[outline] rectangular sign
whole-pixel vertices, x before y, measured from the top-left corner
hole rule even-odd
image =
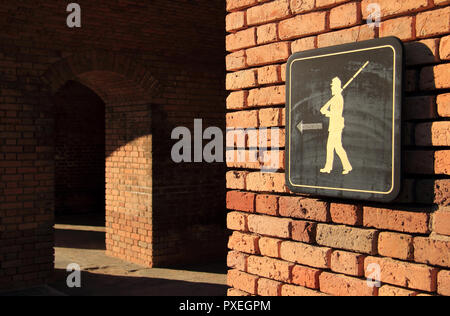
[[[288,187],[294,192],[330,197],[387,202],[394,200],[399,195],[401,184],[401,123],[403,63],[403,44],[397,38],[390,37],[368,41],[324,48],[297,53],[290,57],[287,64],[286,97],[286,178]]]

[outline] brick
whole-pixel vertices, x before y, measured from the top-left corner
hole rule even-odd
[[[248,49],[246,52],[247,56],[247,62],[249,66],[257,66],[276,63],[286,61],[290,54],[290,50],[289,43],[285,42],[279,42]]]
[[[245,50],[241,50],[227,55],[226,58],[226,69],[229,71],[234,71],[242,69],[247,67],[246,60]]]
[[[268,215],[277,216],[278,214],[278,202],[279,198],[278,196],[270,195],[257,195],[256,200],[256,212],[259,213]]]
[[[249,88],[257,86],[257,71],[252,69],[250,70],[244,70],[232,73],[228,73],[226,79],[226,89],[229,90],[238,90],[246,88]]]
[[[247,297],[252,295],[246,292],[231,288],[227,290],[227,296],[230,297]]]
[[[258,69],[258,83],[261,85],[273,84],[280,83],[279,73],[280,67],[277,65],[273,65],[271,66],[267,66],[259,68]]]
[[[294,241],[297,241],[305,243],[315,243],[316,240],[316,236],[317,224],[312,222],[302,221],[292,221],[291,224],[292,228],[291,237]]]
[[[450,7],[446,7],[441,9],[419,13],[416,18],[416,31],[417,37],[429,37],[446,33],[450,32]]]
[[[406,1],[400,0],[377,0],[377,2],[380,6],[381,10],[381,17],[388,17],[393,16],[402,15],[406,13],[416,12],[424,9],[428,7],[428,0],[410,0]],[[366,8],[370,4],[374,2],[370,0],[362,0],[362,6],[363,18],[366,20],[371,11]]]
[[[427,39],[408,43],[405,44],[405,49],[406,65],[420,65],[434,63],[439,61],[439,39]]]
[[[370,254],[377,254],[377,244],[378,232],[375,230],[371,230],[342,226],[319,224],[317,228],[317,233],[316,240],[319,245],[327,246],[333,248],[343,249],[358,252]]]
[[[259,237],[257,236],[251,235],[239,233],[240,232],[233,232],[232,236],[230,236],[228,244],[229,249],[238,251],[250,254],[259,254],[259,245],[258,247]]]
[[[263,278],[258,279],[258,295],[262,296],[266,296],[270,297],[279,296],[281,295],[281,289],[282,283],[276,281]]]
[[[237,251],[230,251],[227,256],[227,266],[232,269],[236,269],[245,272],[247,271],[247,261],[248,255],[242,253]]]
[[[268,24],[257,27],[257,41],[258,45],[271,43],[278,40],[278,31],[277,24],[275,23],[270,23],[272,24]]]
[[[286,100],[285,93],[285,86],[270,86],[272,87],[267,87],[259,89],[254,89],[250,90],[248,98],[248,106],[253,107],[259,106],[280,105],[284,105]],[[276,120],[272,123],[266,123],[266,125],[274,126],[278,126],[282,125],[281,118],[278,113]],[[270,109],[273,111],[279,111],[279,109]]]
[[[332,29],[348,27],[356,25],[361,22],[361,16],[359,6],[357,3],[352,2],[352,3],[345,4],[331,9],[329,18],[330,22],[330,28]]]
[[[450,158],[449,160],[450,155],[450,151],[448,150],[443,150],[439,151],[436,151],[434,157],[434,173],[437,174],[449,175],[450,173]]]
[[[450,60],[450,36],[445,36],[447,37],[443,37],[440,41],[439,49],[439,53],[440,59],[445,60]]]
[[[249,230],[252,232],[263,235],[282,238],[290,238],[290,233],[291,221],[287,219],[278,218],[274,217],[257,215],[252,215],[248,217],[248,222]]]
[[[259,247],[261,255],[264,256],[275,258],[279,258],[280,256],[280,247],[282,240],[278,239],[263,237],[259,239]]]
[[[360,277],[364,276],[364,260],[366,256],[359,254],[341,251],[334,251],[331,256],[331,270],[334,272],[345,274],[347,275]]]
[[[261,24],[274,21],[285,18],[290,15],[289,4],[289,0],[276,0],[265,4],[253,7],[247,10],[247,21],[249,25]]]
[[[293,284],[312,289],[319,289],[319,277],[322,272],[321,270],[311,268],[297,265],[293,267],[292,272],[292,282]]]
[[[226,16],[226,31],[229,32],[239,30],[245,27],[245,13],[241,11],[242,12],[237,12],[231,13]]]
[[[416,125],[415,138],[416,145],[421,146],[450,146],[450,122],[444,122],[422,123]]]
[[[450,267],[450,241],[437,240],[430,238],[418,237],[414,237],[414,261],[431,265],[446,267]]]
[[[420,233],[425,234],[429,233],[428,222],[429,224],[429,216],[427,213],[414,211],[404,211],[388,209],[384,209],[369,207],[364,207],[363,212],[364,212],[363,219],[365,227],[370,227],[408,233]]]
[[[326,295],[317,291],[316,291],[302,287],[293,285],[284,284],[282,287],[281,294],[283,296],[292,296],[307,297],[322,296],[326,296]]]
[[[382,256],[395,258],[405,260],[412,260],[413,256],[413,237],[409,235],[387,232],[383,232],[379,234],[378,247],[378,253]]]
[[[450,204],[450,180],[446,179],[442,180],[436,180],[434,184],[434,203],[438,205],[449,206]]]
[[[395,36],[402,40],[406,41],[414,39],[413,23],[414,21],[412,17],[403,17],[399,18],[385,21],[383,21],[380,26],[380,37]]]
[[[237,91],[230,93],[230,94],[227,99],[226,104],[227,102],[227,109],[242,109],[246,107],[247,103],[248,92],[246,91]]]
[[[281,109],[275,108],[267,108],[259,110],[259,126],[262,127],[276,127],[281,126],[281,122],[282,116]],[[249,97],[249,102],[252,102],[250,101],[251,97],[251,94]]]
[[[280,250],[280,257],[284,260],[297,263],[303,265],[319,268],[329,268],[330,264],[330,260],[332,249],[329,248],[313,246],[301,243],[293,242],[282,242]]]
[[[402,287],[430,292],[436,292],[437,273],[437,269],[431,268],[427,266],[423,265],[408,263],[387,258],[382,258],[368,257],[365,261],[365,265],[366,277],[373,277],[368,269],[368,266],[374,264],[379,266],[381,270],[381,282]]]
[[[313,10],[315,6],[315,0],[291,0],[290,2],[290,6],[292,13],[296,14],[300,13],[304,13]]]
[[[316,8],[323,8],[335,6],[339,4],[346,3],[344,2],[348,2],[351,0],[316,0]]]
[[[333,32],[321,34],[318,37],[318,45],[317,43],[318,48],[331,46],[362,41],[373,39],[375,38],[375,30],[371,28],[367,25],[361,25],[363,26],[358,26],[348,29],[341,30]]]
[[[442,208],[436,211],[433,215],[433,231],[438,234],[450,236],[450,208],[446,207],[448,208]]]
[[[246,214],[241,213],[237,212],[229,212],[227,216],[227,228],[231,230],[244,231],[242,232],[248,231],[248,224],[247,226],[248,215]]]
[[[242,111],[238,112],[228,113],[226,117],[227,123],[227,128],[236,128],[234,129],[243,128],[247,128],[258,127],[258,111]]]
[[[248,259],[248,271],[253,274],[274,280],[287,283],[290,280],[293,264],[283,261],[275,259],[263,257],[250,256]]]
[[[379,292],[378,296],[389,297],[398,297],[396,296],[402,297],[406,297],[417,296],[419,293],[416,291],[404,289],[392,286],[387,285],[383,285],[379,290]]]
[[[226,175],[227,188],[229,189],[240,190],[244,190],[245,188],[245,179],[247,172],[235,171],[228,171]]]
[[[308,37],[297,40],[291,43],[291,49],[292,53],[300,52],[315,49],[316,45],[317,37],[313,36],[312,37]]]
[[[227,194],[227,208],[234,210],[248,212],[252,213],[255,209],[255,201],[256,195],[252,193],[243,192],[237,191],[229,191]]]
[[[285,183],[285,175],[281,173],[268,173],[257,172],[253,173],[249,173],[247,177],[247,190],[259,192],[276,193],[282,193],[286,192]]]
[[[227,0],[226,3],[226,8],[228,12],[233,11],[243,9],[251,6],[258,3],[258,0]]]
[[[317,221],[322,222],[328,222],[329,216],[328,203],[313,199],[296,197],[281,197],[279,201],[280,205],[279,211],[281,216],[302,219]]]
[[[358,205],[331,203],[330,208],[330,212],[331,220],[335,223],[343,224],[353,226],[358,226],[362,225],[362,221],[363,215],[362,207]]]
[[[441,64],[441,65],[426,67],[422,69],[420,76],[421,76],[420,83],[420,90],[426,90],[445,89],[450,88],[450,64]]]
[[[437,291],[440,295],[449,296],[450,296],[450,271],[444,270],[443,270],[439,272],[438,277],[438,287]]]
[[[320,275],[320,291],[331,295],[338,296],[377,296],[379,290],[375,287],[372,288],[368,286],[366,281],[358,279],[351,277],[333,274],[331,273],[325,272]]]
[[[227,285],[236,289],[241,290],[248,293],[256,295],[257,293],[257,283],[259,278],[256,276],[237,270],[229,270],[227,276]]]
[[[251,47],[256,46],[257,42],[256,41],[256,28],[248,28],[250,29],[243,30],[226,36],[226,50],[229,52],[234,52],[243,49]]]
[[[450,117],[450,93],[446,93],[448,94],[442,94],[437,97],[437,107],[439,116],[444,117]]]
[[[299,15],[289,19],[280,22],[278,27],[279,29],[279,36],[281,40],[285,40],[302,37],[310,35],[318,34],[326,30],[326,12],[315,12],[310,14]]]

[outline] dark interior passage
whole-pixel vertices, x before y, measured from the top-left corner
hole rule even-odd
[[[76,81],[70,81],[55,94],[55,111],[56,119],[55,142],[55,179],[56,215],[57,219],[77,214],[95,213],[104,218],[105,206],[105,105],[101,98],[88,88]]]

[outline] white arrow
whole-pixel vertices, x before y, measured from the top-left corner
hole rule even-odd
[[[308,124],[304,124],[302,120],[297,126],[297,127],[302,134],[303,134],[304,131],[311,130],[322,130],[323,128],[323,124],[321,123]]]

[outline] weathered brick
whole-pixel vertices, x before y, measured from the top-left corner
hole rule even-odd
[[[387,232],[383,232],[379,234],[378,247],[378,251],[381,256],[390,257],[405,260],[411,260],[413,256],[413,237],[409,235]]]
[[[243,231],[248,231],[248,227],[247,223],[248,215],[246,214],[241,213],[237,212],[229,212],[227,216],[227,228],[232,230]]]
[[[234,71],[246,68],[247,64],[246,63],[246,59],[245,50],[241,50],[227,55],[226,58],[226,69],[229,71]]]
[[[245,27],[245,13],[241,11],[240,12],[236,12],[228,14],[226,17],[226,31],[230,32],[233,31],[239,30]]]
[[[303,297],[326,296],[325,294],[309,289],[299,286],[284,284],[282,287],[282,296],[298,296]]]
[[[317,233],[316,240],[319,245],[348,250],[370,254],[377,254],[377,245],[378,231],[372,230],[362,229],[344,226],[339,226],[319,224],[317,228]]]
[[[290,238],[290,233],[291,222],[289,219],[285,219],[267,216],[255,215],[251,215],[248,219],[248,226],[250,231],[258,234],[275,237],[284,238]]]
[[[404,297],[417,296],[419,293],[417,291],[409,290],[404,289],[388,285],[384,285],[379,289],[379,293],[378,296],[393,297],[398,297],[396,296]]]
[[[238,51],[238,50],[251,47],[256,45],[257,44],[256,39],[256,28],[248,28],[250,29],[243,30],[226,36],[226,50],[230,52]]]
[[[315,12],[312,13],[301,15],[296,16],[290,19],[285,20],[279,23],[279,35],[281,40],[285,40],[295,38],[303,37],[309,35],[318,34],[322,32],[326,29],[326,12]]]
[[[407,13],[414,12],[425,9],[428,5],[428,0],[410,0],[406,1],[400,0],[377,0],[377,2],[380,6],[381,10],[381,17],[387,17],[401,15]],[[366,8],[370,4],[374,2],[370,0],[362,0],[362,6],[363,18],[366,20],[371,11]]]
[[[254,89],[250,90],[248,98],[248,106],[254,107],[258,106],[281,105],[285,103],[285,86],[272,86],[258,89]],[[277,126],[282,125],[281,118],[278,113],[276,120],[273,124],[268,124],[271,126]]]
[[[446,33],[450,32],[450,7],[446,7],[441,9],[419,13],[416,18],[416,31],[417,37],[429,37]]]
[[[420,65],[433,63],[439,61],[439,39],[427,39],[408,43],[405,44],[405,49],[406,65]]]
[[[267,44],[276,41],[278,38],[278,31],[277,24],[275,23],[270,23],[272,24],[268,24],[257,27],[257,42],[259,45],[263,44]]]
[[[247,21],[249,25],[260,24],[270,22],[284,18],[290,15],[289,4],[289,0],[276,0],[268,3],[253,7],[247,10]]]
[[[272,66],[267,66],[259,68],[258,69],[258,82],[260,85],[273,84],[280,83],[279,72],[279,68],[281,68],[277,65],[270,65]]]
[[[245,178],[248,172],[240,171],[228,171],[226,175],[227,188],[229,189],[240,190],[244,190],[245,188]]]
[[[226,7],[227,11],[231,11],[243,9],[258,3],[258,0],[227,0],[226,3]]]
[[[316,0],[316,8],[321,8],[328,7],[343,3],[350,1],[351,0]]]
[[[443,94],[438,96],[437,99],[437,107],[439,116],[444,117],[450,117],[450,93],[446,93],[448,94]]]
[[[248,259],[248,271],[253,274],[264,277],[270,279],[287,283],[290,280],[293,264],[284,261],[263,257],[250,256]]]
[[[257,47],[248,49],[246,52],[247,58],[247,62],[249,66],[256,66],[275,63],[282,62],[287,60],[290,54],[290,50],[289,43],[285,42],[280,42]]]
[[[297,40],[291,43],[291,49],[292,53],[304,51],[311,50],[316,48],[316,45],[317,37],[313,36],[314,37],[308,37]]]
[[[227,290],[227,296],[230,297],[247,297],[252,295],[248,293],[243,291],[232,288],[231,288]]]
[[[229,191],[227,194],[227,208],[233,210],[248,212],[252,213],[255,209],[255,202],[256,194],[246,192],[236,191]]]
[[[354,2],[346,4],[331,9],[329,18],[330,22],[330,28],[333,29],[353,26],[359,24],[361,20],[361,16],[360,11],[359,4]]]
[[[227,266],[232,269],[236,269],[245,272],[247,271],[247,261],[248,255],[245,254],[237,251],[229,251],[227,257]]]
[[[246,88],[249,88],[257,86],[257,71],[253,69],[249,70],[244,70],[231,73],[228,73],[226,79],[226,89],[229,90],[238,90]]]
[[[335,223],[344,224],[352,226],[358,226],[362,225],[362,221],[363,215],[362,207],[358,205],[345,204],[331,203],[330,208],[330,212],[331,220]]]
[[[293,284],[313,289],[319,289],[319,277],[322,272],[321,270],[311,268],[297,265],[293,267],[292,272],[292,282]]]
[[[300,13],[304,13],[313,10],[315,6],[315,0],[291,0],[290,2],[290,6],[292,13],[296,14]]]
[[[258,295],[263,296],[272,296],[270,297],[276,296],[280,296],[281,294],[281,289],[282,283],[276,281],[263,278],[258,279]]]
[[[258,243],[259,241],[259,237],[257,236],[247,234],[243,234],[238,232],[233,232],[232,236],[230,236],[228,244],[229,249],[238,251],[250,254],[259,254],[259,247]]]
[[[433,216],[433,231],[438,234],[450,236],[450,208],[446,207],[448,208],[441,208],[434,213]]]
[[[427,266],[423,265],[408,263],[387,258],[368,257],[365,261],[365,265],[366,277],[372,278],[371,271],[368,271],[368,266],[372,264],[378,265],[381,270],[381,282],[402,287],[430,292],[436,292],[437,274],[437,269],[431,268]]]
[[[367,25],[361,25],[363,26],[358,26],[348,29],[341,30],[333,32],[320,34],[318,37],[318,48],[338,45],[343,44],[363,41],[368,40],[375,38],[375,30]]]
[[[291,233],[291,237],[293,240],[305,243],[315,243],[316,240],[316,236],[317,224],[312,222],[302,221],[292,221],[291,223],[292,229]]]
[[[421,90],[449,89],[450,87],[450,64],[439,64],[441,65],[427,67],[423,68],[420,75],[420,86]]]
[[[227,127],[230,128],[236,128],[234,129],[242,128],[247,128],[258,127],[258,111],[242,111],[238,112],[228,113],[226,117]]]
[[[438,277],[438,287],[437,291],[440,295],[449,296],[450,296],[450,271],[444,270],[443,270],[439,272]]]
[[[328,203],[313,199],[297,197],[281,197],[279,201],[280,205],[279,211],[281,216],[297,218],[301,219],[312,220],[322,222],[328,222],[329,216]]]
[[[306,244],[294,242],[282,242],[280,250],[280,257],[284,260],[297,263],[303,265],[319,268],[329,268],[330,264],[330,260],[332,249],[329,248],[313,246]]]
[[[268,215],[277,216],[278,214],[278,202],[279,198],[278,196],[270,195],[257,195],[256,200],[256,212],[259,213]]]
[[[320,291],[331,295],[338,296],[377,296],[379,290],[375,287],[372,288],[368,286],[366,281],[358,279],[351,277],[324,272],[320,276]]]
[[[244,291],[248,293],[256,295],[257,293],[257,283],[259,278],[256,276],[237,270],[229,270],[227,276],[227,285],[236,289]]]
[[[446,267],[450,267],[450,241],[437,240],[430,238],[418,237],[414,237],[414,261],[422,263]]]
[[[246,107],[247,103],[248,92],[246,91],[237,91],[230,93],[230,94],[227,99],[226,104],[227,102],[227,109],[242,109]]]
[[[439,50],[439,55],[440,59],[445,60],[450,60],[450,36],[445,36],[447,37],[443,37],[440,41]]]
[[[402,232],[415,233],[420,233],[424,234],[429,233],[428,222],[429,224],[429,216],[427,213],[414,211],[404,211],[388,209],[384,209],[369,207],[364,207],[363,211],[364,211],[363,219],[365,227],[372,227],[380,229],[384,229]]]
[[[282,240],[278,239],[263,237],[259,239],[259,247],[261,255],[264,256],[275,258],[279,258],[280,256],[280,247]]]
[[[445,122],[423,123],[416,125],[415,139],[416,145],[421,146],[450,146],[450,122],[443,121]]]
[[[414,21],[412,17],[400,17],[402,18],[393,19],[382,22],[380,28],[380,37],[395,36],[402,40],[406,41],[410,40],[414,38],[413,23]]]
[[[366,256],[360,254],[352,253],[341,251],[333,251],[331,258],[331,270],[334,272],[340,273],[348,275],[360,277],[364,276],[364,260]]]
[[[274,192],[278,193],[282,193],[286,192],[285,183],[285,175],[281,173],[268,173],[256,172],[254,173],[250,173],[247,177],[247,190],[259,192],[267,192],[271,193]]]

